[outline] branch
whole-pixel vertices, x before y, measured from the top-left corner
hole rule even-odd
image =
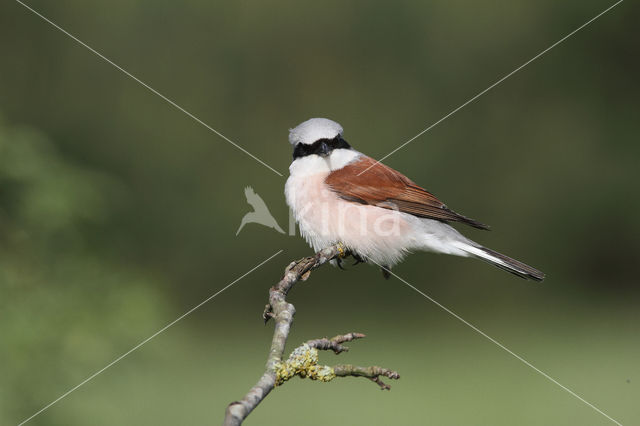
[[[265,323],[274,318],[275,327],[265,371],[259,380],[240,401],[235,401],[228,405],[223,426],[239,426],[256,406],[261,403],[274,387],[283,383],[296,375],[314,380],[329,381],[336,377],[355,376],[367,377],[384,389],[391,388],[379,379],[380,375],[393,379],[399,379],[399,373],[379,367],[360,367],[349,365],[338,365],[333,367],[318,365],[318,350],[331,350],[337,354],[349,350],[342,343],[365,337],[362,333],[352,333],[336,336],[331,339],[323,338],[308,341],[294,350],[285,362],[283,358],[286,342],[295,313],[295,307],[286,301],[287,294],[298,281],[305,281],[313,270],[334,259],[340,260],[349,255],[341,244],[337,244],[320,251],[315,255],[295,261],[288,265],[281,280],[269,290],[269,302],[266,306],[263,315]]]
[[[276,371],[276,386],[280,385],[296,375],[305,378],[327,382],[337,377],[358,376],[369,378],[383,390],[389,390],[390,386],[381,381],[380,376],[385,376],[391,379],[399,379],[399,374],[392,370],[375,366],[367,367],[362,367],[350,365],[340,365],[334,366],[318,365],[318,350],[332,350],[337,354],[349,350],[340,343],[366,337],[360,333],[348,333],[350,334],[336,336],[331,339],[324,338],[308,341],[294,350],[286,361],[278,364]]]

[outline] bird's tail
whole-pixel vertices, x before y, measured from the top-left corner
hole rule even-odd
[[[528,265],[502,254],[482,246],[468,243],[461,243],[457,244],[457,246],[464,251],[473,256],[504,270],[525,279],[530,279],[536,281],[542,281],[546,277],[544,273]]]

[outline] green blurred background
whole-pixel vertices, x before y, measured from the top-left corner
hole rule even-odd
[[[269,290],[289,261],[311,253],[301,238],[283,235],[254,223],[235,236],[241,217],[250,210],[242,190],[249,184],[260,194],[285,230],[288,218],[282,179],[46,23],[15,1],[4,1],[0,10],[0,424],[17,424],[281,248],[283,253],[34,419],[33,425],[218,424],[228,403],[242,396],[263,371],[272,330],[259,319]],[[640,423],[640,289],[637,270],[640,255],[639,78],[638,4],[625,2],[385,161],[441,197],[453,209],[491,225],[493,232],[464,229],[468,236],[544,270],[548,277],[542,284],[529,283],[477,261],[426,254],[412,256],[394,271],[625,425]],[[356,148],[380,158],[613,3],[600,1],[565,2],[518,0],[510,2],[432,1],[362,2],[32,1],[28,4],[287,176],[291,153],[286,130],[314,115],[332,118],[344,125],[346,139]],[[365,332],[369,338],[352,344],[349,354],[321,353],[321,363],[377,364],[397,369],[403,377],[384,393],[364,379],[344,379],[325,384],[296,379],[275,390],[248,419],[246,425],[357,425],[604,425],[613,423],[396,280],[384,281],[375,268],[363,264],[344,271],[324,267],[289,296],[298,309],[289,349],[305,340],[351,331]]]

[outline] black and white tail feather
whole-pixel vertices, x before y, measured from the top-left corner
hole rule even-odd
[[[467,243],[459,243],[455,245],[473,257],[477,258],[506,271],[525,279],[529,279],[540,282],[544,279],[545,275],[544,273],[532,267],[498,252],[479,245],[474,245]]]

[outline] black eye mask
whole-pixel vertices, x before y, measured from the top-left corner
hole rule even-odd
[[[320,139],[309,145],[309,144],[298,143],[295,147],[293,153],[293,158],[294,160],[298,158],[314,154],[322,156],[328,155],[332,150],[341,148],[344,149],[349,149],[352,147],[339,135],[332,139]]]

